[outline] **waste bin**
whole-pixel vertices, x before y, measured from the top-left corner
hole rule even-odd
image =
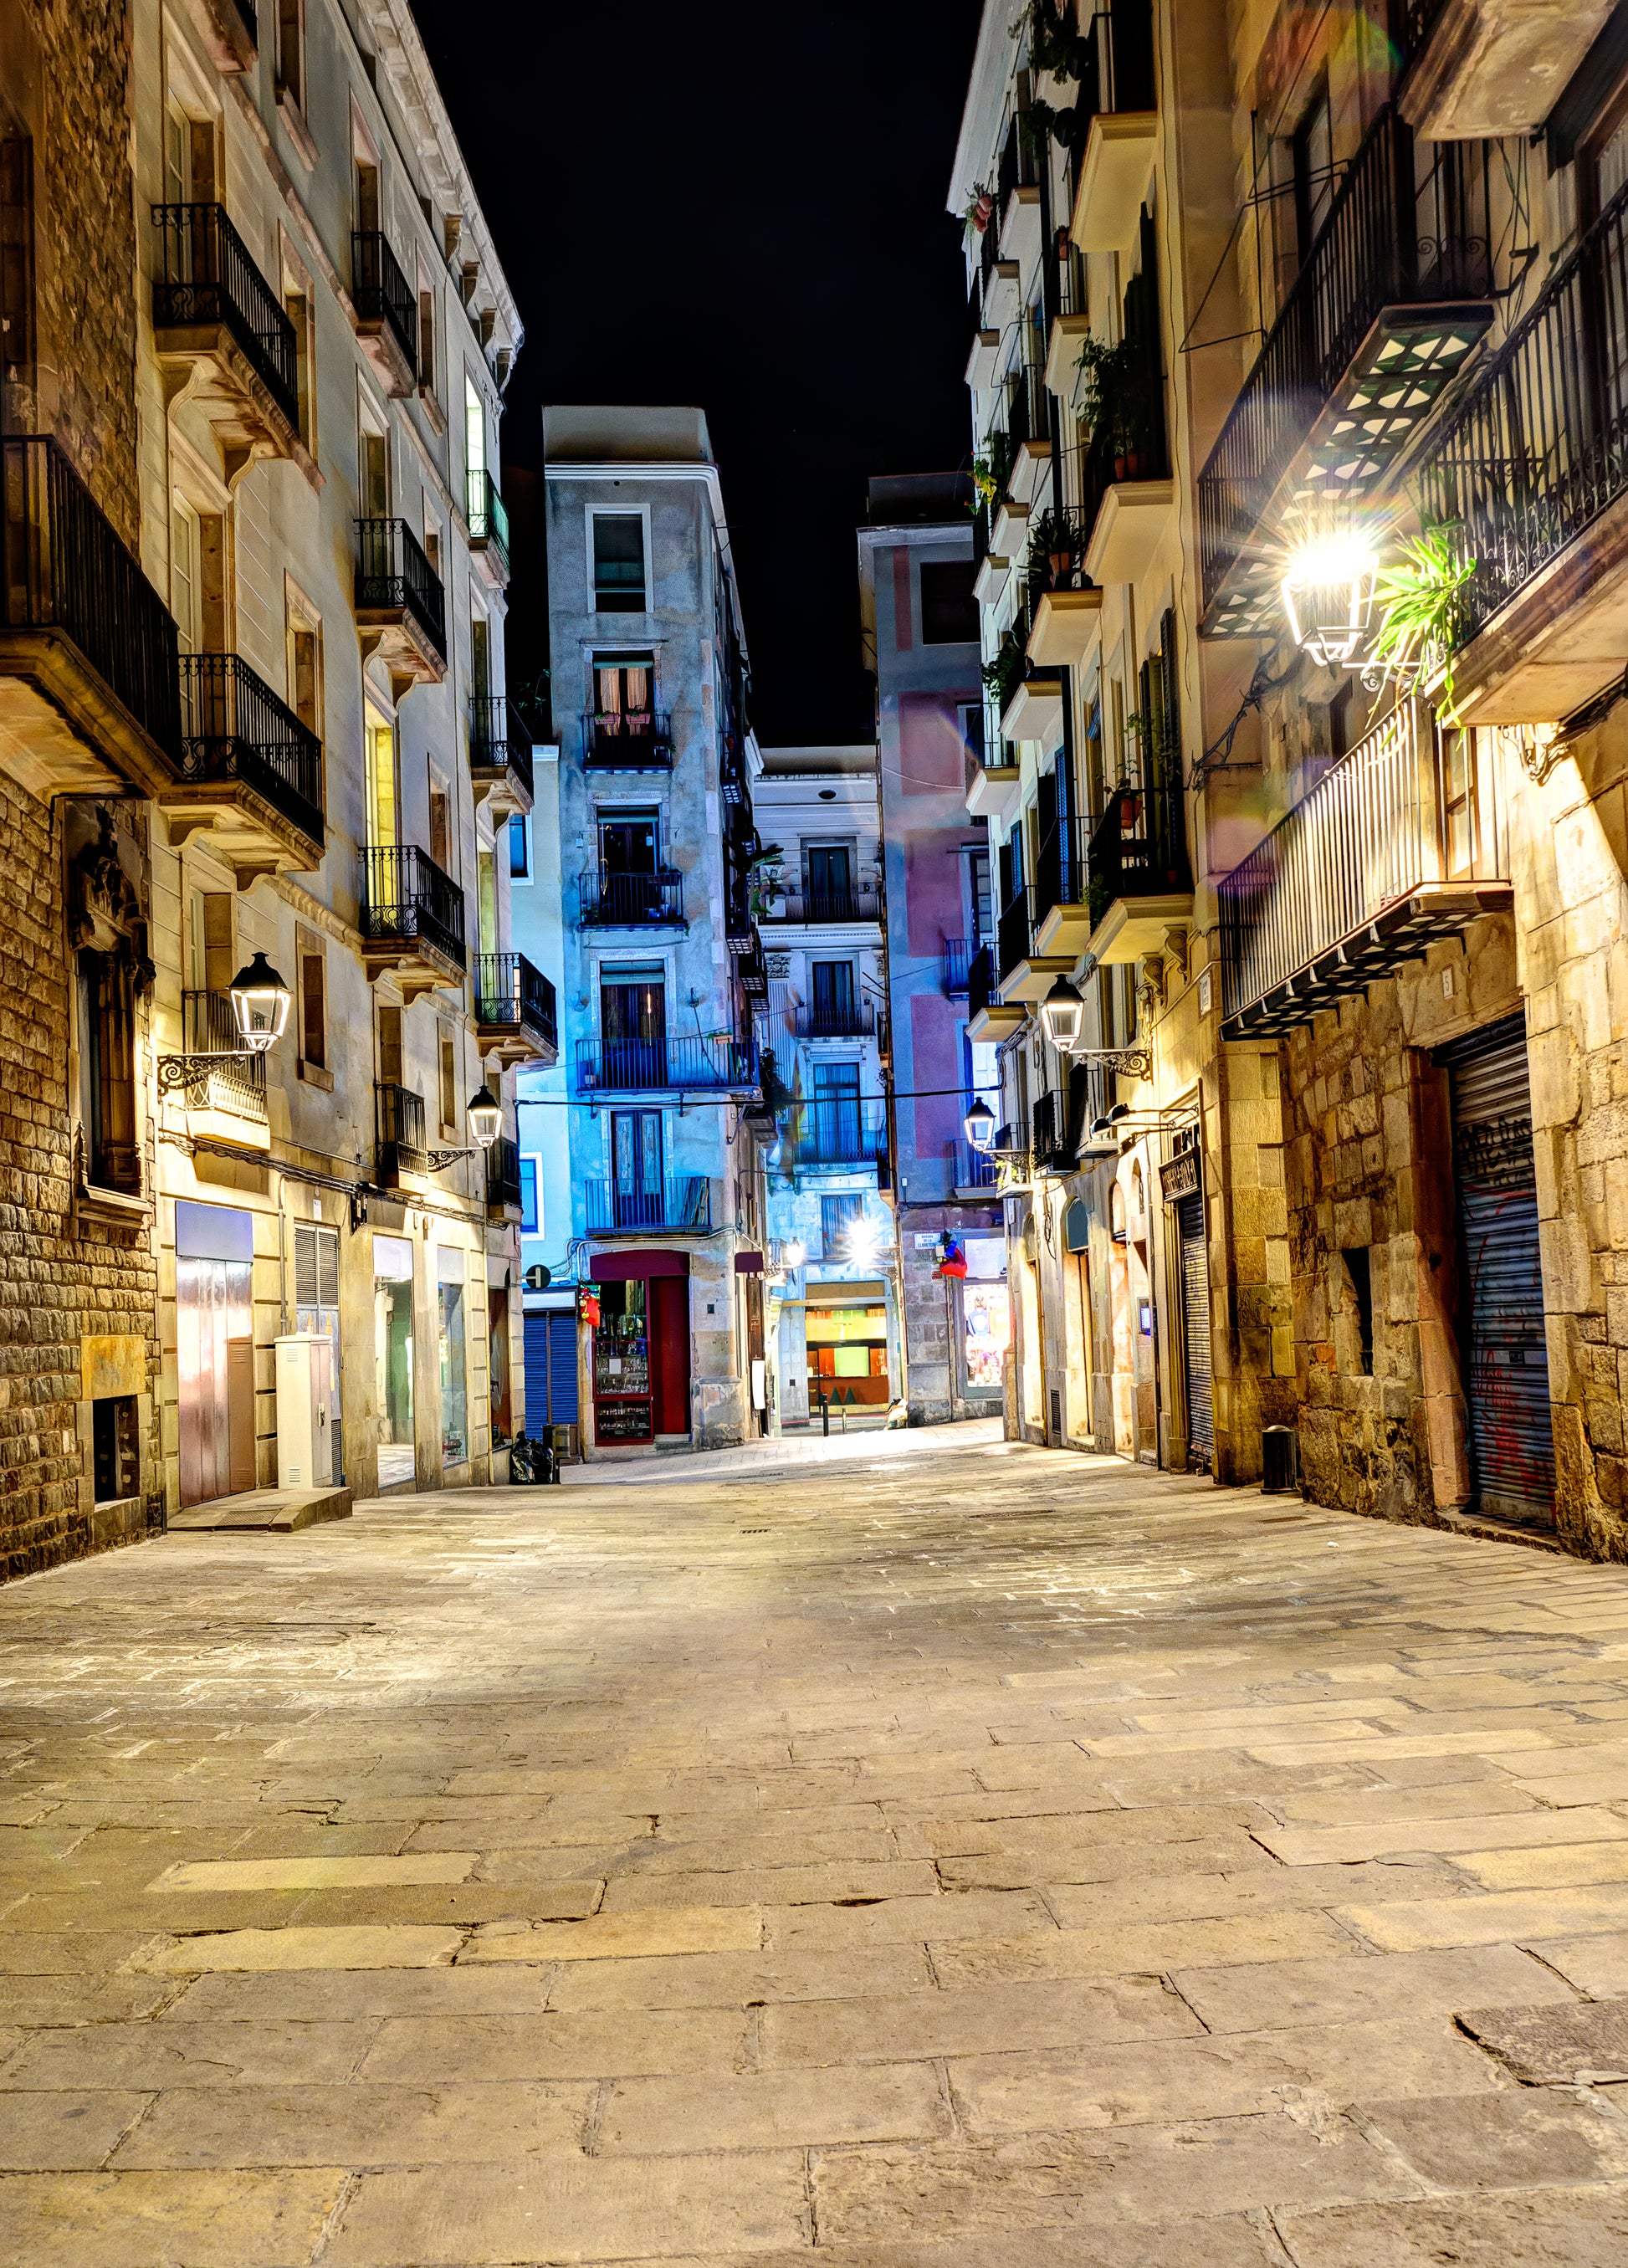
[[[1296,1493],[1299,1489],[1298,1429],[1285,1425],[1273,1425],[1263,1430],[1263,1493]]]

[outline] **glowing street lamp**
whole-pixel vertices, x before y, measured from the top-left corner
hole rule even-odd
[[[261,950],[233,978],[230,990],[233,1015],[245,1052],[264,1055],[284,1030],[292,998],[288,986]]]
[[[488,1085],[484,1084],[468,1105],[466,1114],[470,1133],[475,1143],[483,1150],[490,1150],[500,1133],[502,1115],[500,1102],[492,1094]]]
[[[988,1152],[993,1145],[995,1129],[994,1114],[987,1103],[980,1098],[975,1100],[966,1114],[963,1122],[964,1132],[969,1146],[980,1152]]]
[[[1350,534],[1303,547],[1291,561],[1279,586],[1290,631],[1297,646],[1316,662],[1330,666],[1351,666],[1366,640],[1373,606],[1378,561],[1372,547],[1362,536]]]
[[[800,1240],[792,1239],[783,1248],[783,1257],[788,1272],[795,1272],[802,1267],[806,1259],[806,1247]]]
[[[1059,975],[1042,1002],[1041,1014],[1049,1039],[1060,1052],[1067,1053],[1079,1036],[1083,1006],[1082,998],[1077,987],[1064,976]]]

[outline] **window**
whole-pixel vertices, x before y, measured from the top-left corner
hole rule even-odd
[[[440,1121],[444,1133],[454,1133],[457,1126],[457,1088],[455,1042],[450,1031],[443,1024],[438,1031],[438,1081]]]
[[[4,357],[4,389],[0,397],[0,430],[25,433],[37,430],[33,396],[35,381],[33,245],[34,241],[32,142],[25,133],[0,132],[0,350]]]
[[[639,811],[601,816],[599,822],[600,859],[605,875],[627,874],[651,875],[658,871],[658,814],[653,811]]]
[[[812,1157],[819,1162],[859,1162],[864,1156],[859,1092],[859,1066],[856,1064],[820,1064],[814,1067],[814,1100],[811,1113]]]
[[[438,1340],[444,1463],[457,1465],[468,1458],[463,1266],[463,1253],[438,1248],[438,1261],[442,1278],[438,1285],[439,1335]],[[454,1266],[458,1272],[457,1280],[446,1280]]]
[[[848,1257],[850,1233],[853,1226],[864,1219],[864,1201],[862,1193],[855,1192],[821,1197],[822,1252],[827,1262]]]
[[[971,762],[982,767],[985,761],[984,711],[982,703],[962,704],[959,710],[961,734],[965,755]]]
[[[1370,1250],[1366,1247],[1344,1250],[1342,1254],[1355,1306],[1359,1336],[1359,1360],[1361,1375],[1372,1375],[1374,1366],[1374,1315]]]
[[[326,967],[323,951],[305,946],[300,952],[300,1008],[299,1053],[304,1064],[319,1069],[326,1067]]]
[[[397,817],[394,737],[393,726],[386,718],[370,707],[365,716],[365,770],[370,844],[392,846],[397,842]]]
[[[129,1195],[141,1193],[141,1157],[137,1143],[135,1064],[135,969],[128,946],[109,954],[83,951],[78,957],[81,1108],[86,1177],[91,1185]]]
[[[816,961],[812,964],[813,998],[809,1029],[812,1036],[841,1036],[858,1031],[853,964],[850,961]]]
[[[402,1011],[399,1006],[381,1005],[378,1012],[379,1074],[381,1084],[397,1086],[402,1083],[403,1057],[401,1021]]]
[[[605,612],[644,612],[647,602],[643,515],[595,512],[593,517],[593,547],[594,603],[596,610]]]
[[[612,1113],[610,1126],[614,1226],[620,1229],[660,1226],[664,1211],[662,1122],[659,1111],[640,1110]]]
[[[305,77],[305,33],[303,0],[277,0],[276,86],[279,98],[289,99],[303,109],[306,98]]]
[[[320,688],[320,641],[318,630],[297,617],[291,617],[288,630],[288,675],[289,703],[302,724],[319,739],[322,736]]]
[[[509,870],[512,883],[530,883],[532,880],[530,856],[529,823],[527,815],[515,813],[508,821]]]
[[[92,1403],[92,1469],[95,1501],[99,1504],[135,1497],[139,1491],[139,1472],[136,1396],[126,1395],[96,1398]]]
[[[191,118],[173,100],[166,112],[165,155],[166,195],[170,203],[211,202],[215,197],[214,130],[210,123]]]
[[[430,823],[430,856],[444,873],[451,872],[451,831],[449,795],[444,787],[431,785],[429,797]]]
[[[390,496],[388,445],[387,435],[365,425],[361,430],[359,442],[359,497],[362,518],[385,518],[390,514]]]
[[[519,1160],[519,1173],[521,1197],[521,1228],[524,1234],[540,1234],[543,1232],[540,1206],[539,1159],[527,1156]]]
[[[596,717],[601,733],[636,733],[650,732],[653,703],[653,654],[595,655],[594,666]]]
[[[470,630],[471,645],[471,689],[475,700],[485,700],[490,697],[490,645],[489,623],[483,615],[475,611],[471,617]]]
[[[355,227],[360,233],[377,234],[380,227],[379,178],[378,166],[366,158],[358,155],[355,161]]]
[[[436,363],[437,338],[434,292],[421,269],[418,296],[418,383],[421,391],[432,395],[438,392]]]
[[[303,289],[284,285],[284,308],[294,331],[298,433],[308,451],[313,449],[314,387],[313,381],[313,330],[310,298]]]
[[[966,869],[969,926],[969,934],[979,944],[991,940],[993,934],[991,899],[991,871],[989,852],[986,848],[971,850],[965,860]]]
[[[971,560],[923,563],[919,570],[923,644],[977,643],[980,636],[979,615],[972,587],[976,563]]]
[[[847,845],[815,845],[807,847],[805,853],[808,917],[814,920],[846,918],[851,913],[851,853]]]
[[[173,498],[171,523],[171,611],[176,622],[180,649],[186,654],[197,652],[201,644],[200,535],[198,515],[179,494]]]
[[[602,968],[600,977],[600,1035],[603,1055],[602,1073],[606,1085],[628,1088],[652,1088],[664,1086],[667,1079],[665,974],[662,967]]]
[[[1293,178],[1298,260],[1302,265],[1307,259],[1333,200],[1334,179],[1329,93],[1326,81],[1313,96],[1292,139]]]
[[[1478,828],[1476,794],[1475,728],[1442,728],[1440,733],[1441,773],[1448,873],[1455,880],[1473,872],[1477,853]]]
[[[442,543],[439,529],[430,519],[426,509],[424,519],[423,548],[429,568],[438,579],[442,574]]]
[[[471,516],[485,514],[486,436],[484,406],[478,389],[466,370],[465,379],[465,444],[468,509]]]

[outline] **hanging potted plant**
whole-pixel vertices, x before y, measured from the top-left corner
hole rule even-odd
[[[1029,539],[1028,577],[1031,591],[1056,590],[1088,586],[1088,578],[1082,573],[1087,534],[1077,515],[1066,510],[1057,512],[1048,508],[1035,521]]]
[[[965,218],[979,235],[985,232],[993,216],[994,205],[991,192],[981,188],[973,197],[966,210]]]
[[[1377,684],[1393,674],[1400,681],[1415,681],[1422,676],[1439,675],[1442,723],[1452,727],[1458,721],[1454,700],[1454,660],[1455,618],[1462,596],[1476,571],[1477,560],[1455,549],[1448,529],[1440,526],[1401,543],[1402,563],[1380,573],[1374,593],[1383,612],[1364,672],[1364,680]]]

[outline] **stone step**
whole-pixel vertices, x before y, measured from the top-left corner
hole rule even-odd
[[[349,1489],[280,1489],[268,1488],[232,1494],[171,1513],[167,1524],[170,1530],[241,1530],[291,1532],[318,1522],[351,1517],[353,1495]]]

